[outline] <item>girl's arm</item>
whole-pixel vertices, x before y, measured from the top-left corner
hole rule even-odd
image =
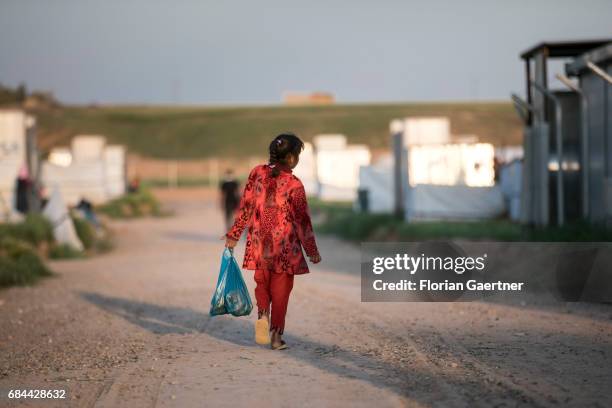
[[[229,232],[225,236],[234,241],[238,241],[243,231],[250,222],[255,204],[255,195],[254,188],[257,170],[257,167],[251,171],[244,189],[244,192],[241,198],[239,208],[233,225]]]
[[[291,207],[296,225],[297,229],[297,233],[301,243],[308,257],[315,263],[321,260],[316,243],[310,217],[305,191],[303,185],[300,183],[299,187],[295,188],[292,193]]]

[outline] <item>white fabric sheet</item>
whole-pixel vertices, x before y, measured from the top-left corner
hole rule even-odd
[[[69,214],[68,209],[63,199],[59,188],[54,188],[50,198],[43,211],[43,215],[52,223],[53,227],[54,238],[58,243],[68,245],[73,248],[79,250],[83,250],[83,245],[77,235],[71,218]]]
[[[409,220],[416,219],[462,220],[495,218],[503,214],[505,210],[503,196],[500,188],[496,186],[487,187],[450,186],[432,185],[419,185],[408,188],[406,215]]]

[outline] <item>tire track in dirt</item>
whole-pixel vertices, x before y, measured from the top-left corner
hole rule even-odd
[[[428,334],[427,338],[411,335],[398,334],[398,319],[395,314],[390,315],[374,308],[369,308],[360,314],[360,319],[350,322],[359,326],[361,331],[367,331],[379,340],[379,348],[383,350],[393,349],[397,352],[391,353],[392,364],[397,365],[397,361],[417,360],[420,370],[431,374],[435,379],[437,391],[433,390],[431,384],[417,382],[420,377],[395,366],[395,372],[409,381],[417,380],[416,384],[424,388],[427,392],[423,397],[436,406],[493,406],[510,403],[520,406],[542,407],[550,406],[552,402],[544,403],[542,395],[534,391],[519,387],[513,383],[511,378],[501,375],[471,356],[468,350],[460,345],[460,342],[439,330]],[[331,315],[343,316],[354,314],[355,303],[337,294],[333,290],[323,291],[309,285],[309,291],[314,298],[323,298],[340,306],[333,307]],[[394,385],[397,391],[406,396],[411,397],[422,390],[401,382]],[[458,377],[472,379],[468,381],[456,381]],[[383,360],[389,363],[388,356],[383,356]],[[440,396],[452,396],[449,400]],[[402,320],[407,328],[408,323]]]

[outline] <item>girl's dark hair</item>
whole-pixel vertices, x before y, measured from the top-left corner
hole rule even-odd
[[[292,133],[283,133],[274,138],[270,144],[269,149],[269,164],[287,164],[287,160],[289,155],[299,156],[305,145],[299,137]],[[272,170],[272,176],[276,177],[281,173],[277,165]]]

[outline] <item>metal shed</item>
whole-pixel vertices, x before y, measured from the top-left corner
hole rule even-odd
[[[566,66],[566,75],[577,77],[579,81],[578,93],[580,93],[584,120],[585,141],[584,164],[584,175],[586,199],[584,205],[584,217],[593,222],[599,223],[606,222],[612,217],[612,41],[607,44],[592,50],[582,55]]]
[[[542,226],[553,224],[562,225],[567,221],[590,217],[589,196],[593,193],[593,189],[587,192],[588,185],[582,163],[589,163],[590,157],[584,157],[588,131],[584,131],[582,117],[587,117],[583,111],[583,100],[580,89],[559,74],[558,78],[568,86],[571,90],[550,90],[548,83],[548,60],[558,58],[579,58],[589,52],[612,43],[610,39],[603,40],[550,42],[540,43],[522,53],[521,58],[525,61],[526,87],[526,101],[515,95],[512,96],[518,112],[525,122],[524,145],[524,161],[523,182],[521,198],[521,221],[527,224]]]

